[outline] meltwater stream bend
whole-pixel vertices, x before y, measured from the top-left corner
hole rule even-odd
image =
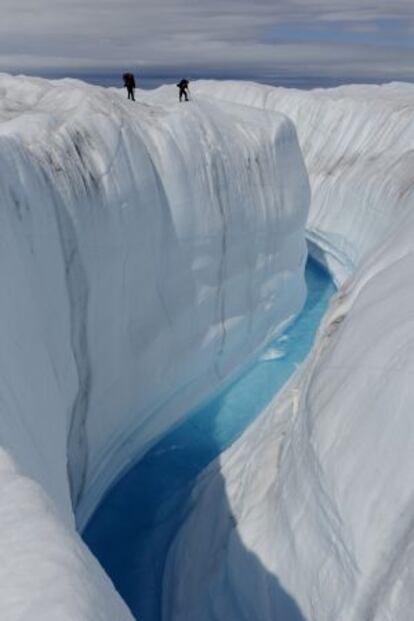
[[[319,324],[335,288],[328,274],[310,259],[306,269],[308,296],[304,309],[296,321],[284,334],[269,345],[262,355],[241,377],[209,403],[198,410],[151,449],[144,458],[131,468],[107,494],[89,522],[83,534],[84,540],[101,563],[135,616],[141,621],[161,621],[161,594],[164,563],[169,546],[185,515],[186,502],[189,498],[197,475],[240,435],[274,397],[309,351]]]

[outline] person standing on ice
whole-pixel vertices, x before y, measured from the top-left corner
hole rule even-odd
[[[123,77],[124,85],[127,90],[128,96],[128,100],[131,99],[133,100],[131,101],[135,101],[134,91],[136,87],[135,79],[133,74],[131,73],[124,73],[122,77]]]
[[[179,100],[181,103],[183,96],[185,97],[185,101],[189,101],[189,96],[188,98],[189,92],[189,82],[187,79],[183,79],[176,85],[179,89]]]

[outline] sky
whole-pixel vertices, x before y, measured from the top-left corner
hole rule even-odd
[[[81,72],[113,72],[132,70],[139,75],[260,78],[271,82],[281,76],[308,76],[324,78],[353,79],[357,81],[414,80],[414,0],[240,0],[1,0],[0,41],[0,71],[44,74],[50,72],[72,75]]]

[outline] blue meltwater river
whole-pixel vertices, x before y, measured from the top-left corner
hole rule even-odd
[[[107,494],[89,522],[83,534],[84,540],[101,563],[135,616],[141,621],[160,621],[163,568],[169,546],[185,516],[191,494],[197,475],[241,434],[275,396],[310,350],[319,324],[335,289],[328,274],[310,259],[306,269],[308,296],[303,312],[286,332],[271,343],[256,362],[236,381],[211,401],[192,414],[184,423],[166,436],[129,470]]]

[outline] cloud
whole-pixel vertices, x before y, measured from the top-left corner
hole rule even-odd
[[[25,71],[50,68],[71,70],[133,67],[149,73],[157,71],[208,74],[244,75],[252,77],[257,74],[284,74],[333,76],[414,78],[412,32],[414,28],[414,6],[410,0],[257,0],[114,0],[2,0],[2,18],[0,24],[0,70]]]

